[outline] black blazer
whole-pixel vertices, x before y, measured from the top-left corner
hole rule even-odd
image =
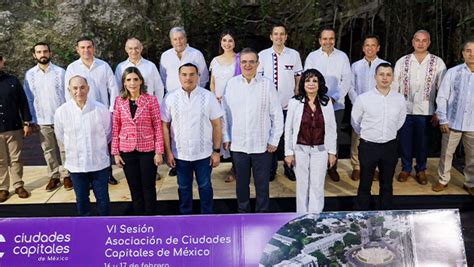
[[[15,76],[0,71],[0,132],[4,132],[22,129],[24,121],[31,121],[32,117],[29,108],[26,95],[20,82]]]

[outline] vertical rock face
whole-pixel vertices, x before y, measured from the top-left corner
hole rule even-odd
[[[270,46],[269,34],[273,23],[283,23],[287,26],[289,35],[287,45],[298,50],[304,59],[309,52],[320,47],[317,40],[319,27],[323,25],[334,25],[337,33],[337,46],[349,54],[353,62],[362,56],[361,48],[363,36],[369,33],[379,34],[382,38],[382,47],[379,54],[390,61],[394,61],[403,54],[409,52],[411,48],[410,40],[414,30],[422,28],[431,31],[432,40],[431,51],[445,57],[448,65],[452,65],[459,60],[458,46],[465,38],[473,33],[474,25],[472,1],[435,1],[338,0],[332,1],[310,0],[301,1],[287,0],[151,0],[26,0],[22,1],[8,0],[0,0],[0,52],[7,60],[7,70],[21,77],[28,68],[35,64],[31,55],[31,48],[34,43],[44,41],[50,43],[54,53],[53,61],[60,66],[65,66],[77,58],[74,47],[76,38],[85,35],[95,39],[97,56],[108,61],[113,67],[126,57],[123,47],[127,37],[135,37],[143,41],[144,47],[144,56],[158,64],[161,53],[170,47],[168,32],[172,26],[184,26],[187,32],[189,44],[202,50],[208,62],[218,53],[218,36],[221,31],[228,28],[232,29],[237,33],[237,49],[249,46],[259,50]]]

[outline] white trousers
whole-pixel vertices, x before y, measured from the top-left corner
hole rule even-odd
[[[303,145],[295,145],[295,163],[296,187],[296,211],[299,213],[318,213],[322,212],[324,205],[324,190],[325,178],[327,170],[328,154],[323,145],[314,147]]]

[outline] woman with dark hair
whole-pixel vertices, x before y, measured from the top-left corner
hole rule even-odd
[[[326,86],[324,77],[317,69],[309,69],[303,72],[298,88],[297,96],[290,99],[285,127],[285,163],[290,167],[294,167],[297,182],[296,187],[296,208],[298,213],[319,213],[323,210],[324,204],[324,184],[327,168],[333,166],[336,161],[336,141],[337,137],[335,116],[332,103],[327,95],[328,88]]]
[[[138,215],[143,214],[155,214],[156,198],[155,177],[158,165],[162,163],[162,155],[164,150],[162,124],[160,117],[160,108],[156,97],[151,95],[147,94],[144,79],[137,67],[127,67],[122,76],[122,89],[119,97],[116,98],[113,115],[112,146],[112,154],[118,167],[123,168],[130,189],[134,213]]]
[[[214,58],[213,59],[210,64],[211,77],[210,88],[220,103],[226,84],[229,79],[237,75],[241,74],[240,66],[239,64],[240,58],[239,54],[235,52],[235,36],[233,32],[229,30],[224,30],[220,36],[220,45],[219,49],[220,55]],[[235,171],[233,165],[224,182],[231,182],[235,180]],[[229,152],[221,148],[223,158],[229,158],[230,156]]]

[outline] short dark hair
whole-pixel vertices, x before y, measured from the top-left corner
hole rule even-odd
[[[462,43],[461,50],[462,51],[464,51],[465,50],[467,45],[471,43],[474,43],[474,37],[472,37],[467,39]]]
[[[257,60],[258,62],[258,54],[253,48],[247,47],[243,49],[242,50],[240,53],[241,58],[243,56],[241,55],[248,54],[252,53],[256,55]]]
[[[393,72],[393,67],[390,63],[386,62],[382,62],[384,63],[381,63],[376,67],[375,72],[376,73],[378,72],[379,68],[383,68],[381,67],[387,68],[391,68]]]
[[[191,67],[195,68],[197,74],[199,74],[199,72],[198,68],[195,64],[191,63],[187,62],[189,63],[186,63],[180,66],[179,69],[178,73],[181,73],[181,69],[184,67]]]
[[[47,46],[49,52],[50,51],[51,51],[49,44],[45,42],[38,42],[34,44],[31,51],[33,52],[31,53],[35,53],[35,50],[36,46]]]
[[[271,33],[273,33],[273,30],[278,27],[280,27],[284,28],[286,34],[288,33],[287,28],[283,23],[275,23],[277,24],[273,24],[271,30],[270,34]]]
[[[336,32],[335,28],[334,28],[331,26],[323,26],[323,28],[322,26],[319,34],[319,38],[321,38],[322,32],[325,31],[332,31],[336,36]]]
[[[84,41],[90,41],[94,47],[95,45],[95,44],[92,38],[91,38],[87,36],[81,36],[78,40],[77,38],[76,44],[77,46],[79,42]]]
[[[373,34],[369,34],[365,36],[364,39],[364,44],[366,40],[369,39],[376,39],[376,40],[379,46],[380,44],[380,39],[378,35]]]

